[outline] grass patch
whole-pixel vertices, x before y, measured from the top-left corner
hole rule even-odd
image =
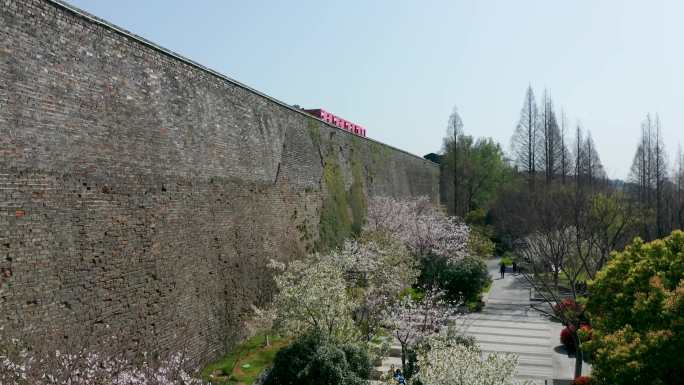
[[[492,279],[488,279],[486,284],[485,285],[482,289],[480,294],[482,295],[488,293],[491,288],[493,283]]]
[[[219,385],[251,385],[263,370],[271,366],[278,351],[289,344],[290,341],[281,337],[271,336],[271,345],[265,348],[265,335],[257,335],[245,341],[228,354],[216,362],[208,365],[202,370],[202,378],[206,381]]]
[[[399,299],[401,299],[405,297],[406,296],[410,296],[413,301],[418,302],[422,301],[425,296],[425,291],[421,288],[407,287],[401,291],[399,295]]]
[[[500,263],[505,265],[506,266],[512,266],[513,262],[513,259],[510,257],[503,257],[500,262]]]

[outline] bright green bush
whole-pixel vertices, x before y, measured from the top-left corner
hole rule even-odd
[[[468,242],[468,248],[470,255],[484,258],[488,258],[493,256],[495,251],[495,245],[486,233],[481,229],[477,227],[471,227],[471,231],[469,235]]]
[[[317,385],[321,384],[336,385],[367,385],[371,367],[369,355],[365,349],[353,344],[339,344],[316,333],[312,333],[301,336],[289,346],[279,351],[275,358],[274,365],[265,383],[267,385]]]
[[[646,244],[638,238],[622,252],[614,253],[612,259],[590,284],[591,295],[586,303],[593,327],[593,339],[587,344],[592,354],[592,377],[597,384],[644,384],[659,385],[681,383],[684,376],[684,300],[684,232],[676,231],[670,237]]]

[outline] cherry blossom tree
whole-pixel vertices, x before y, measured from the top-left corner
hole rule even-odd
[[[159,360],[152,359],[153,355],[143,354],[140,359],[134,359],[124,354],[114,355],[85,348],[67,352],[58,350],[38,349],[29,349],[17,340],[1,340],[0,345],[0,384],[15,385],[90,385],[97,384],[120,385],[203,385],[203,381],[193,376],[193,371],[187,370],[190,365],[184,354],[176,353]]]
[[[438,334],[441,330],[447,326],[449,318],[452,312],[441,299],[444,293],[434,290],[427,290],[422,301],[415,301],[409,295],[405,296],[388,311],[387,318],[387,327],[392,331],[394,336],[399,342],[401,346],[402,370],[407,373],[407,357],[409,350],[416,346],[426,338]]]
[[[370,200],[365,231],[390,233],[403,241],[413,254],[420,257],[432,254],[447,257],[450,261],[457,262],[467,255],[469,230],[467,226],[456,217],[449,217],[433,205],[426,196],[411,200],[399,200],[388,197],[376,197]]]

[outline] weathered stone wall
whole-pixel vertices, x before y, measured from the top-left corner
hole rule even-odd
[[[265,265],[270,258],[285,260],[299,257],[316,247],[331,246],[360,225],[367,197],[380,194],[401,197],[427,195],[438,200],[438,168],[430,162],[373,141],[355,137],[153,45],[49,1],[27,0],[0,0],[0,321],[5,333],[19,333],[46,341],[100,340],[103,335],[117,335],[125,348],[166,351],[186,350],[199,361],[211,358],[227,349],[243,334],[241,325],[252,303],[261,304],[271,295],[271,279]]]

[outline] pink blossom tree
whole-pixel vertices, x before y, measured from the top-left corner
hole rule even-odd
[[[119,385],[201,385],[205,383],[193,375],[193,371],[187,368],[191,366],[184,354],[178,353],[172,354],[162,359],[151,359],[152,355],[144,354],[136,360],[123,354],[112,354],[84,348],[68,352],[48,349],[34,350],[29,349],[17,340],[0,340],[0,384],[17,385],[91,385],[96,384]]]
[[[402,370],[407,373],[407,352],[428,337],[439,334],[441,330],[448,325],[449,317],[454,312],[441,300],[443,293],[436,290],[427,290],[422,300],[418,301],[414,300],[409,294],[405,296],[388,310],[386,325],[392,332],[401,345]]]
[[[382,232],[394,235],[403,242],[415,256],[421,257],[432,254],[445,257],[452,262],[457,262],[467,255],[468,249],[469,227],[457,218],[448,216],[432,204],[426,196],[410,200],[399,200],[388,197],[376,197],[370,200],[365,231],[372,232]]]

